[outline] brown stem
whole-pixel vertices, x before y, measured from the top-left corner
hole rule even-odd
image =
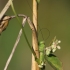
[[[39,37],[35,36],[35,32],[33,30],[32,37],[32,42],[33,48],[36,54],[37,58],[39,58],[38,43],[38,38]],[[38,20],[37,15],[37,4],[36,0],[33,0],[33,21],[36,31],[36,36],[37,34],[37,21],[38,23],[37,18]],[[32,70],[39,70],[38,64],[37,64],[33,55],[32,53]]]

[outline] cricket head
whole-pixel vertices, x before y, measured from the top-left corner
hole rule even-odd
[[[6,29],[9,23],[9,20],[12,18],[9,16],[4,15],[0,21],[0,34]]]
[[[39,44],[45,44],[45,42],[44,41],[40,41]]]

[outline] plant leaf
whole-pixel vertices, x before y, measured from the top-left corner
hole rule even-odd
[[[62,63],[55,55],[51,54],[50,55],[45,57],[45,58],[48,62],[54,69],[55,70],[63,70],[62,65]]]

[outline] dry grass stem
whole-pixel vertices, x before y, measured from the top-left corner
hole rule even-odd
[[[16,48],[18,44],[22,33],[22,29],[20,29],[18,36],[13,48],[11,53],[8,59],[4,68],[4,70],[7,70],[9,64],[12,58]]]
[[[6,4],[2,11],[1,10],[0,17],[0,21],[1,19],[5,13],[9,8],[11,4],[10,0],[9,0]],[[14,0],[11,0],[12,1]]]

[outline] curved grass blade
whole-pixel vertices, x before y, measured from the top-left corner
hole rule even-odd
[[[29,42],[26,35],[24,28],[23,29],[22,25],[19,26],[21,27],[26,41],[28,45],[28,46],[33,54],[35,58],[37,63],[39,63],[39,60],[36,56],[35,52]],[[15,10],[14,6],[12,1],[10,0],[11,4],[11,7],[15,15],[19,22],[20,22],[20,21]]]
[[[22,25],[19,26],[22,28],[25,39],[30,49],[31,46],[32,45],[30,45],[25,32],[24,27],[23,29]],[[20,19],[18,17],[13,4],[11,0],[10,0],[11,4],[11,7],[18,21],[20,22]]]

